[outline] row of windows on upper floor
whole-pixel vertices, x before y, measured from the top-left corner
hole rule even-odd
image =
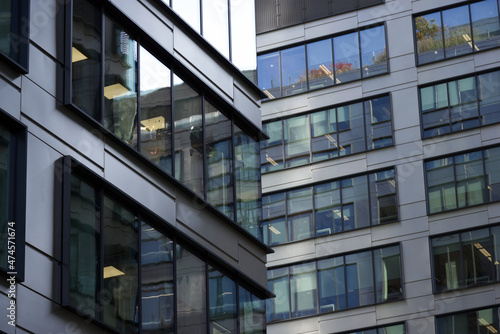
[[[138,29],[124,27],[106,11],[103,4],[87,0],[73,0],[71,26],[67,27],[72,33],[67,50],[71,49],[67,77],[66,102],[99,123],[106,129],[157,166],[259,239],[261,236],[257,227],[261,219],[260,195],[259,140],[245,132],[243,122],[238,123],[236,116],[217,106],[216,96],[210,97],[206,90],[180,77],[180,72],[164,64],[169,61],[156,56],[140,43],[141,35]],[[138,36],[134,36],[130,31],[136,31]]]
[[[300,188],[262,195],[264,242],[270,246],[343,232],[397,221],[399,220],[398,203],[397,168],[392,168],[344,178]],[[425,184],[427,196],[428,213],[433,214],[478,205],[500,201],[500,147],[492,147],[433,159],[425,161]]]
[[[62,304],[67,307],[117,333],[147,333],[154,332],[175,333],[249,333],[265,333],[265,300],[247,288],[255,289],[251,282],[244,281],[236,274],[228,275],[222,272],[228,269],[202,250],[192,251],[193,243],[171,228],[167,230],[164,223],[153,217],[142,207],[91,173],[70,157],[64,157],[58,165],[62,204],[63,255]]]
[[[399,245],[395,245],[306,262],[268,269],[268,288],[275,293],[276,298],[267,301],[267,321],[270,322],[339,311],[404,299],[403,287],[402,256]],[[495,226],[453,233],[430,238],[433,293],[473,287],[500,281],[500,226]],[[439,328],[459,319],[443,319],[438,321]]]
[[[264,173],[320,161],[368,151],[393,145],[393,133],[390,95],[371,98],[348,104],[278,120],[265,122],[262,129],[269,136],[268,140],[261,141],[261,172]],[[467,76],[434,84],[425,85],[418,88],[422,138],[429,138],[467,130],[500,122],[500,70],[495,70]]]
[[[256,49],[256,38],[255,7],[254,0],[219,0],[215,1],[209,0],[160,0],[164,3],[178,13],[193,29],[199,33],[219,51],[223,55],[228,59],[236,66],[253,82],[255,81],[257,64],[255,59]]]
[[[258,55],[258,69],[257,73],[258,85],[270,99],[281,97],[361,79],[389,72],[385,26],[375,26],[337,35],[329,38]],[[500,42],[499,0],[482,0],[414,17],[414,28],[417,54],[416,58],[419,65],[498,47]]]
[[[8,62],[24,73],[27,73],[28,69],[28,59],[29,27],[29,0],[4,0],[0,2],[0,17],[2,18],[0,21],[0,57]]]

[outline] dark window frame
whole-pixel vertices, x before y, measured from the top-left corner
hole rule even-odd
[[[473,312],[485,310],[490,309],[498,309],[494,313],[494,317],[496,318],[497,322],[499,321],[498,310],[500,306],[500,305],[493,305],[485,307],[483,306],[475,308],[463,310],[461,311],[450,312],[441,314],[435,316],[435,320],[434,329],[436,334],[445,334],[443,333],[439,333],[438,328],[438,319],[443,318],[450,316],[462,314],[467,314]]]
[[[283,243],[271,244],[271,232],[269,228],[265,229],[263,228],[263,233],[267,233],[267,237],[264,237],[264,243],[267,239],[268,244],[273,247],[288,244],[324,237],[335,235],[348,232],[355,230],[360,230],[368,228],[372,228],[381,225],[385,225],[400,222],[400,210],[398,184],[398,170],[396,166],[393,166],[361,173],[353,174],[325,181],[318,182],[305,186],[300,186],[263,194],[263,196],[270,196],[280,194],[284,194],[284,214],[279,216],[263,219],[263,227],[274,220],[284,220],[286,227],[287,241]],[[350,179],[361,176],[365,176],[367,180],[367,186],[368,190],[367,197],[370,220],[369,224],[366,226],[345,230],[343,227],[341,231],[323,235],[317,236],[316,225],[316,211],[314,197],[314,187],[330,183],[337,182],[341,183],[341,181]],[[372,206],[370,192],[370,183],[369,176],[382,172],[390,171],[394,170],[395,190],[395,204],[397,212],[397,216],[395,220],[372,225],[371,221],[373,218],[371,214],[371,210]],[[312,196],[313,206],[310,211],[311,217],[311,237],[298,240],[289,240],[291,236],[290,227],[288,222],[290,217],[300,215],[301,213],[288,214],[288,207],[287,202],[289,197],[287,195],[290,191],[309,188],[309,186],[312,190]],[[340,205],[343,206],[342,195],[340,195]],[[338,189],[341,191],[342,186]],[[388,196],[380,196],[384,198]]]
[[[105,323],[99,316],[93,317],[71,305],[69,300],[70,282],[70,234],[71,214],[70,210],[71,198],[71,179],[73,175],[90,184],[99,194],[100,198],[106,196],[126,206],[129,211],[135,215],[137,221],[145,221],[166,237],[174,242],[174,293],[176,297],[176,246],[183,247],[204,262],[206,285],[206,317],[207,331],[209,326],[208,299],[209,292],[208,287],[208,269],[210,265],[235,282],[238,294],[240,286],[262,300],[274,297],[273,293],[220,257],[202,246],[189,236],[164,220],[112,184],[107,181],[71,156],[64,156],[55,162],[56,182],[56,220],[61,229],[60,235],[62,255],[61,286],[61,305],[67,309],[85,318],[89,321],[116,334],[120,332]],[[138,300],[141,300],[141,229],[139,228],[137,234],[138,258],[137,264],[138,268]],[[101,250],[97,263],[98,271],[102,274],[104,258]],[[239,297],[236,306],[236,318],[239,326],[240,317],[239,308]],[[96,239],[102,248],[103,232]],[[177,317],[177,296],[174,300],[174,313]],[[102,306],[96,299],[96,308],[101,308],[97,314],[102,314]],[[139,333],[142,332],[142,321],[138,320]],[[139,320],[141,318],[141,307],[139,302],[138,307]],[[96,282],[97,290],[102,289],[101,283]]]
[[[4,60],[10,65],[16,68],[21,74],[27,74],[29,70],[29,62],[28,64],[29,54],[30,28],[31,23],[30,16],[30,0],[9,0],[14,5],[11,9],[11,29],[10,34],[11,38],[10,43],[10,50],[9,54],[0,51],[0,59]]]
[[[407,322],[398,322],[394,323],[391,323],[377,326],[361,328],[359,329],[355,329],[334,334],[353,334],[363,332],[370,330],[376,330],[383,329],[387,327],[389,327],[401,325],[403,326],[403,333],[401,334],[407,333]]]
[[[421,124],[420,129],[422,140],[437,138],[453,134],[464,132],[469,130],[487,127],[500,123],[500,121],[494,123],[482,124],[482,118],[480,102],[480,87],[478,77],[482,75],[496,72],[500,72],[500,67],[490,69],[476,72],[471,75],[470,74],[457,76],[421,85],[418,86],[418,100],[420,123]],[[474,77],[478,116],[477,116],[479,124],[480,125],[469,128],[456,131],[452,131],[442,134],[433,135],[425,137],[424,132],[424,124],[423,119],[424,113],[422,110],[422,99],[421,90],[425,88],[445,84],[447,85],[448,106],[438,110],[444,110],[448,109],[449,114],[452,107],[449,100],[449,91],[448,84],[451,82]],[[452,124],[451,117],[448,124],[450,128]],[[497,113],[500,115],[500,108]]]
[[[268,272],[271,270],[288,268],[288,273],[287,277],[288,287],[289,317],[284,319],[268,319],[268,324],[281,323],[287,321],[315,317],[322,315],[347,311],[364,307],[368,307],[401,301],[406,299],[404,264],[403,249],[401,242],[396,242],[377,247],[370,247],[348,252],[314,258],[314,260],[306,260],[267,268]],[[374,303],[347,308],[347,288],[345,294],[346,304],[346,308],[329,312],[319,312],[319,290],[317,262],[324,260],[342,257],[343,261],[342,267],[344,267],[344,286],[347,286],[347,273],[345,269],[347,267],[345,259],[348,256],[365,252],[371,252],[372,275],[373,289]],[[376,281],[375,276],[376,272],[375,265],[375,259],[374,252],[381,249],[389,248],[399,246],[400,270],[401,293],[400,297],[391,299],[378,303],[376,297],[377,293],[376,288]],[[292,266],[309,263],[314,263],[315,269],[316,291],[315,297],[316,303],[316,312],[311,315],[300,316],[294,317],[292,307],[291,301],[293,297],[291,287],[291,279],[292,275],[290,269]]]
[[[15,276],[16,281],[23,282],[25,278],[25,245],[27,182],[27,127],[11,116],[0,109],[0,120],[9,130],[14,147],[9,149],[10,171],[14,173],[14,177],[9,177],[9,193],[8,206],[8,218],[6,230],[9,232],[8,228],[14,229],[15,237],[14,241],[15,251],[13,254],[9,254],[6,248],[6,256],[12,256],[14,259],[14,265],[13,269],[9,263],[7,268],[0,268],[0,273],[9,277]],[[8,225],[9,222],[14,222],[13,226]]]
[[[448,57],[444,54],[443,59],[436,60],[420,64],[418,60],[418,51],[416,33],[416,27],[415,18],[420,16],[437,13],[442,17],[442,11],[468,5],[469,13],[469,19],[470,17],[470,4],[480,2],[483,0],[462,0],[464,1],[459,1],[451,5],[436,8],[413,14],[412,15],[413,42],[415,51],[414,54],[415,63],[417,67],[429,65],[469,55],[473,55],[479,53],[486,52],[490,50],[498,49],[500,46],[495,47],[477,51],[473,47],[471,52],[463,55]],[[443,37],[443,53],[445,49],[444,44],[445,43],[444,34],[442,26],[440,32]],[[497,1],[497,8],[499,11],[499,21],[500,19],[500,4],[498,0]],[[472,28],[472,22],[469,22],[470,27]],[[473,42],[474,38],[475,37],[471,36]]]
[[[268,97],[262,101],[264,103],[299,95],[343,85],[389,74],[391,73],[390,64],[390,57],[388,43],[388,35],[387,22],[383,22],[364,26],[313,39],[303,42],[290,44],[283,47],[270,49],[262,52],[258,52],[257,57],[277,52],[278,54],[280,85],[280,96],[271,98],[268,92],[264,91],[262,92]],[[358,45],[359,67],[360,77],[354,80],[351,80],[338,83],[336,81],[337,77],[334,69],[332,73],[334,84],[323,87],[314,89],[310,89],[309,82],[307,52],[307,45],[311,43],[318,42],[325,40],[332,40],[337,37],[341,37],[352,33],[357,33]],[[362,52],[361,43],[359,43],[361,32],[378,27],[384,27],[384,31],[386,58],[387,71],[373,75],[365,76],[362,64]],[[284,86],[281,81],[282,73],[282,69],[281,51],[292,49],[299,46],[304,46],[305,66],[306,73],[305,90],[300,92],[288,95],[283,95]],[[334,44],[332,41],[332,62],[335,63],[335,51]],[[258,83],[259,77],[258,59],[257,61],[257,86],[261,89]]]

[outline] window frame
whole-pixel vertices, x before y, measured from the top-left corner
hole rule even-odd
[[[27,127],[0,108],[0,120],[9,131],[11,137],[14,141],[14,148],[9,148],[9,168],[14,173],[14,177],[9,178],[9,195],[12,191],[13,196],[9,196],[7,214],[6,231],[8,231],[7,227],[9,222],[14,222],[15,238],[15,253],[11,255],[6,251],[6,256],[15,256],[15,268],[0,268],[0,273],[9,277],[15,277],[17,282],[23,282],[25,278],[25,238],[27,186]]]
[[[29,70],[29,52],[30,30],[31,21],[30,18],[30,0],[8,0],[12,3],[18,3],[16,10],[11,8],[11,13],[15,14],[11,16],[12,21],[11,26],[16,26],[17,31],[13,32],[11,27],[10,34],[14,35],[17,40],[18,54],[17,59],[12,56],[13,45],[16,42],[10,41],[11,51],[9,54],[0,51],[0,59],[4,60],[10,65],[16,68],[21,74],[27,74]],[[16,14],[15,11],[19,11]]]
[[[438,319],[461,314],[467,314],[471,312],[475,312],[484,310],[493,309],[497,309],[493,312],[496,317],[496,320],[499,321],[498,309],[500,306],[495,304],[493,305],[487,306],[485,307],[483,306],[471,309],[468,309],[459,311],[440,314],[436,315],[435,317],[434,326],[434,330],[436,334],[445,334],[438,331]]]
[[[417,67],[433,64],[469,55],[472,55],[490,50],[498,49],[500,45],[495,47],[481,50],[477,51],[473,46],[470,53],[462,54],[456,56],[446,57],[445,46],[445,39],[443,27],[441,25],[440,34],[442,35],[443,47],[443,59],[436,60],[420,64],[418,60],[418,50],[416,32],[416,23],[415,18],[422,16],[436,13],[440,15],[442,21],[442,13],[443,11],[460,7],[466,5],[468,6],[469,15],[469,19],[471,19],[470,5],[474,3],[480,2],[483,0],[462,0],[450,5],[439,7],[421,12],[412,14],[412,22],[414,51],[414,55],[415,63]],[[499,20],[500,22],[500,4],[498,0],[497,1],[497,7]],[[472,33],[473,24],[470,20],[469,25]],[[472,41],[474,41],[474,36],[471,36]]]
[[[179,245],[204,262],[204,267],[206,286],[206,306],[205,312],[207,331],[209,327],[208,298],[209,267],[213,267],[236,283],[237,295],[240,287],[245,289],[264,303],[266,299],[274,297],[273,293],[203,246],[168,222],[164,220],[109,182],[96,174],[77,160],[70,156],[64,156],[55,162],[56,182],[56,217],[58,225],[61,226],[62,267],[61,274],[61,306],[85,318],[89,321],[101,327],[116,333],[121,333],[116,329],[111,327],[96,315],[94,317],[71,305],[69,300],[70,290],[70,254],[71,194],[71,178],[75,176],[92,186],[99,194],[100,198],[108,197],[126,207],[136,217],[136,221],[144,222],[153,227],[164,236],[174,242],[173,259],[173,276],[174,304],[173,308],[175,316],[174,325],[177,329],[177,301],[176,250]],[[137,258],[137,295],[139,300],[142,294],[141,283],[142,279],[141,242],[141,229],[138,227],[137,238],[138,253]],[[140,334],[142,330],[142,308],[139,302],[137,311],[138,317],[137,327]],[[98,274],[102,273],[104,261],[102,249],[96,264]],[[102,248],[103,238],[103,230],[96,238],[97,249]],[[239,297],[237,297],[236,310],[236,322],[240,323]],[[102,308],[97,296],[94,302],[102,318]],[[96,290],[102,289],[101,283],[95,282]]]
[[[387,327],[390,327],[402,325],[403,327],[403,332],[399,334],[402,334],[407,333],[408,328],[407,327],[407,323],[406,321],[404,322],[399,322],[386,324],[372,327],[368,327],[346,331],[340,332],[334,334],[349,334],[364,333],[365,331],[372,330],[377,330],[383,329]],[[386,332],[381,332],[384,333]]]

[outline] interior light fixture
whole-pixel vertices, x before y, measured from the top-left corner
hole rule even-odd
[[[468,44],[472,49],[472,42],[471,37],[467,34],[463,34],[462,36],[464,40],[468,43]],[[476,44],[474,47],[476,51],[479,51],[479,49]]]
[[[157,116],[159,117],[154,117],[149,119],[141,120],[141,124],[145,127],[145,130],[152,131],[165,128],[165,118],[162,116]]]
[[[104,267],[103,273],[104,279],[110,278],[113,277],[125,275],[126,274],[113,266],[106,266],[108,267]]]
[[[277,235],[281,234],[282,233],[273,226],[270,226],[269,229],[272,232]]]
[[[87,59],[89,58],[84,55],[84,54],[74,47],[72,47],[72,63],[73,63]]]
[[[263,92],[267,95],[269,99],[274,99],[275,97],[266,89],[264,89]]]
[[[266,160],[274,166],[278,166],[278,163],[267,154],[266,155]]]
[[[482,318],[478,318],[478,322],[482,324],[481,325],[485,326],[490,332],[495,334],[498,333],[498,330],[495,328],[489,323],[484,319]]]
[[[108,99],[113,99],[122,96],[127,95],[130,91],[122,85],[119,83],[118,83],[110,85],[104,87],[104,96]]]
[[[329,134],[326,134],[325,137],[332,143],[334,143],[332,144],[336,146],[334,147],[338,147],[337,144],[336,140]]]
[[[169,293],[167,294],[161,294],[153,296],[143,296],[142,299],[144,300],[157,298],[164,297],[169,297],[174,295],[173,293]]]

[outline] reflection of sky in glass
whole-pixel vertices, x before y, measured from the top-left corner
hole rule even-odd
[[[173,0],[173,9],[188,23],[198,32],[200,32],[200,0]]]
[[[305,46],[303,45],[281,51],[282,71],[282,78],[283,86],[291,85],[297,82],[301,81],[301,75],[305,75],[306,66],[305,63]]]
[[[228,0],[203,0],[202,4],[203,20],[203,25],[202,34],[213,46],[227,58],[229,58],[229,27]]]
[[[471,4],[471,13],[472,21],[477,21],[483,19],[495,17],[498,17],[498,14],[496,0],[485,0],[487,1],[483,1]]]
[[[141,66],[140,79],[141,91],[144,92],[164,87],[170,86],[170,70],[163,64],[157,59],[153,56],[145,49],[141,47],[140,50],[140,62]]]
[[[469,15],[468,6],[462,6],[460,7],[454,8],[447,10],[443,11],[443,23],[445,27],[445,38],[449,36],[452,32],[456,31],[456,28],[461,26],[468,25],[470,23],[469,19]],[[464,30],[469,30],[469,27],[463,27]]]
[[[333,66],[332,47],[332,43],[330,38],[326,40],[320,41],[308,44],[307,49],[308,70],[309,80],[316,78],[323,77],[327,75],[333,75]]]
[[[358,32],[353,33],[340,36],[334,38],[334,49],[335,63],[341,62],[345,64],[346,63],[351,63],[353,68],[359,67],[359,49]]]
[[[383,26],[379,26],[374,28],[365,30],[360,32],[360,36],[362,56],[362,61],[363,65],[371,65],[374,59],[376,59],[377,55],[382,53],[385,49],[385,30]]]
[[[254,1],[246,0],[230,0],[231,25],[232,61],[241,71],[256,69],[256,38],[255,15],[255,10]]]
[[[280,83],[279,74],[279,52],[274,52],[269,54],[263,55],[258,57],[258,84],[261,89],[267,89],[275,87],[279,87]]]

